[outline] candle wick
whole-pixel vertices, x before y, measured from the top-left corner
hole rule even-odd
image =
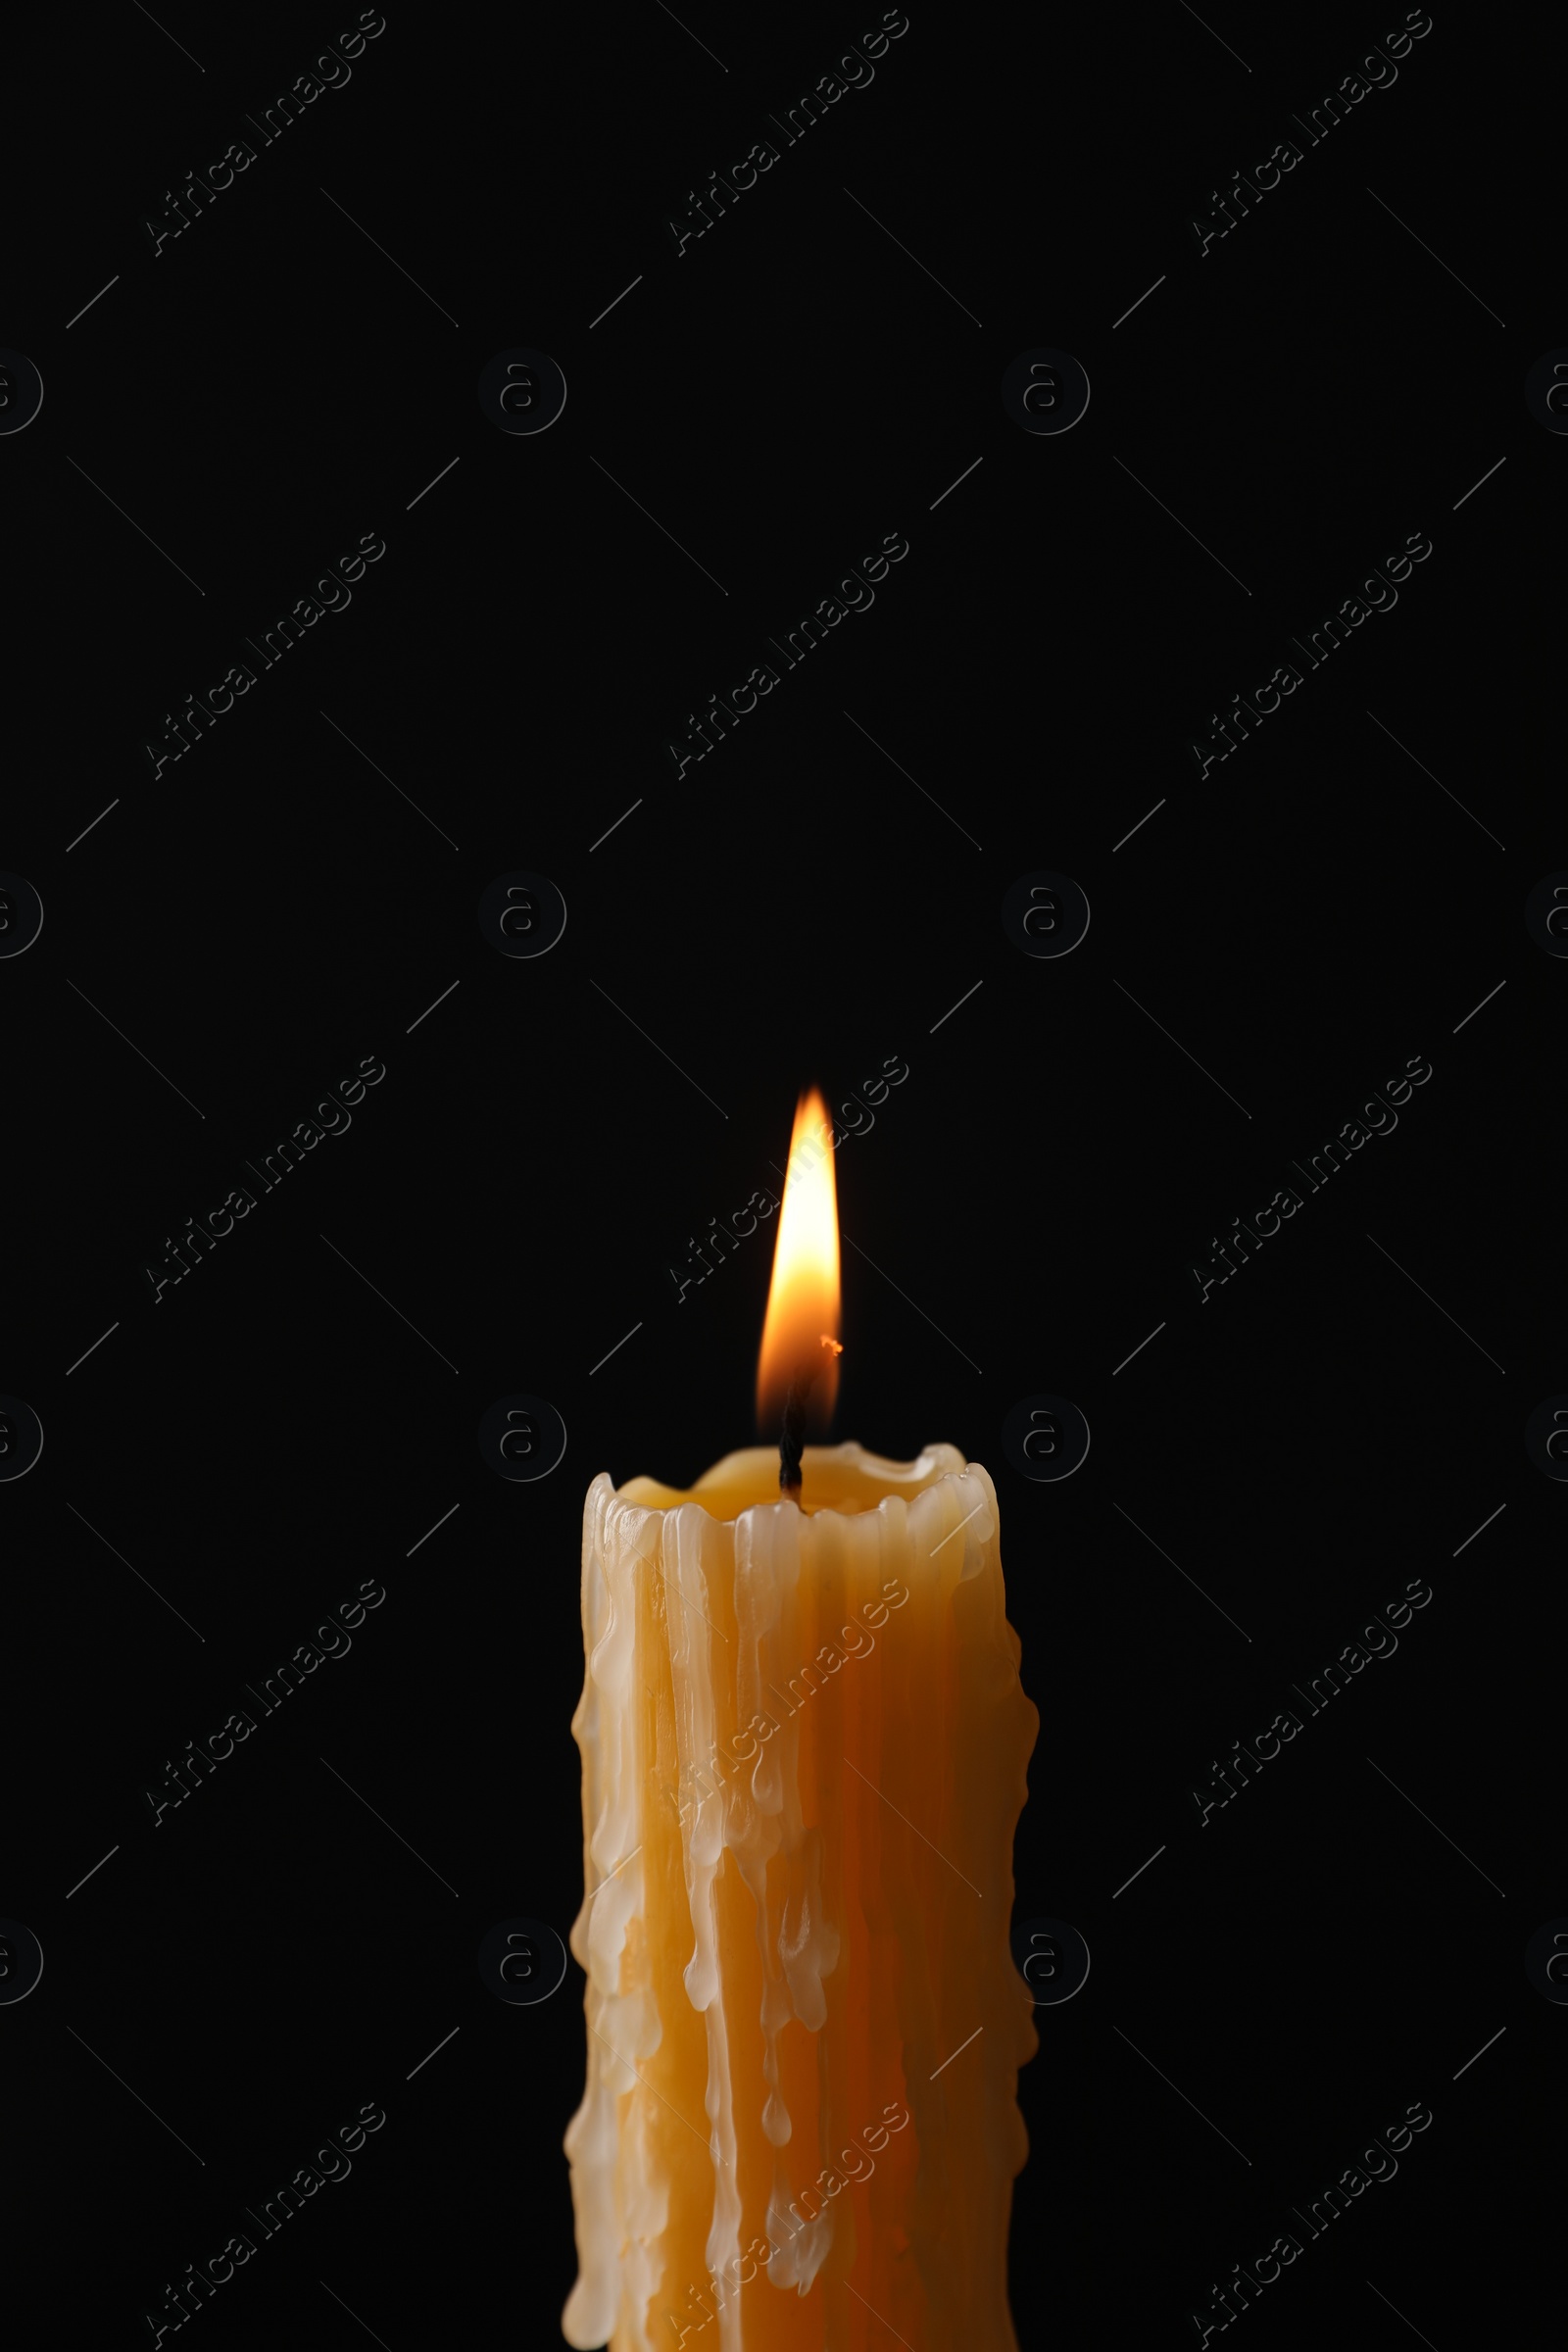
[[[780,1440],[780,1488],[782,1495],[799,1503],[802,1486],[802,1459],[804,1445],[807,1398],[822,1366],[823,1357],[821,1353],[815,1358],[791,1374],[784,1404]],[[826,1333],[820,1336],[820,1348],[836,1356],[843,1353],[842,1345]]]

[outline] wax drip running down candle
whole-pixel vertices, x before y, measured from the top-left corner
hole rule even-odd
[[[1011,2183],[1028,2156],[1015,2079],[1037,2047],[1030,1995],[1010,1960],[1011,1848],[1040,1717],[1019,1683],[1020,1643],[1006,1620],[996,1494],[987,1472],[945,1445],[899,1463],[846,1445],[799,1446],[800,1497],[780,1486],[780,1457],[765,1446],[727,1455],[685,1493],[638,1477],[616,1491],[602,1473],[587,1494],[581,1564],[585,1685],[571,1725],[583,1761],[584,1896],[570,1944],[586,1976],[587,2088],[566,2133],[580,2272],[561,2324],[578,2352],[888,2352],[890,2335],[912,2352],[1018,2352],[1005,2288]],[[766,1428],[814,1354],[813,1417],[831,1404],[837,1377],[837,1234],[822,1173],[792,1149],[758,1389]],[[797,1446],[807,1399],[803,1382],[785,1431]]]

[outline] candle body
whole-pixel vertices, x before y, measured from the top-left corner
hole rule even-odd
[[[915,2352],[1017,2352],[1004,2287],[1011,2182],[1027,2156],[1015,2073],[1037,2048],[1029,1995],[1010,1960],[1011,1848],[1039,1719],[1019,1681],[1019,1642],[1006,1621],[995,1493],[987,1473],[944,1446],[901,1465],[844,1446],[806,1449],[804,1509],[776,1498],[777,1454],[758,1449],[727,1457],[684,1498],[648,1481],[595,1481],[586,1500],[583,1557],[584,1691],[572,1725],[582,1753],[586,1891],[570,1943],[587,1976],[587,2089],[567,2132],[580,2272],[562,2324],[571,2345],[638,2352],[886,2352],[889,2328]]]

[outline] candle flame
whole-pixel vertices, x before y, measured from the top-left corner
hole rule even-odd
[[[795,1116],[758,1372],[757,1401],[760,1432],[771,1435],[778,1427],[790,1382],[814,1374],[807,1402],[808,1417],[814,1426],[826,1427],[837,1394],[840,1315],[840,1258],[831,1123],[821,1095],[814,1087],[801,1097]]]

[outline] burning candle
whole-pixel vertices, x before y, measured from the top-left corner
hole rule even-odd
[[[996,1494],[987,1471],[941,1444],[903,1463],[804,1440],[830,1416],[838,1373],[838,1234],[825,1110],[813,1093],[797,1111],[759,1371],[759,1414],[781,1444],[727,1454],[684,1494],[640,1477],[616,1491],[602,1473],[587,1492],[583,1551],[584,1691],[571,1725],[583,1756],[584,1896],[570,1944],[586,1975],[587,2089],[566,2133],[580,2268],[562,2329],[583,2352],[887,2352],[890,2328],[912,2352],[1017,2352],[1004,2284],[1011,2185],[1027,2155],[1015,2075],[1037,2048],[1030,1996],[1010,1960],[1011,1847],[1039,1720],[1019,1682],[1020,1643],[1006,1620]]]

